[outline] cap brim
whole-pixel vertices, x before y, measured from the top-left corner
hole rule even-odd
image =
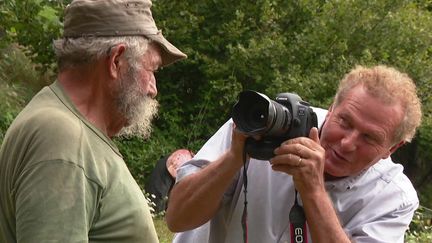
[[[182,59],[187,58],[187,55],[182,52],[168,41],[164,37],[161,32],[160,32],[155,35],[146,35],[148,38],[154,41],[160,45],[163,53],[161,54],[162,56],[162,66],[166,66],[171,64],[177,61]]]

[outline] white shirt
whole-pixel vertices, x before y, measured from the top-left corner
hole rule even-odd
[[[404,234],[419,204],[418,198],[415,190],[408,178],[403,173],[403,167],[399,164],[394,164],[390,158],[380,161],[358,175],[349,177],[335,181],[326,181],[326,189],[347,235],[357,242],[382,242],[395,243],[404,241]],[[273,171],[268,161],[250,159],[247,173],[248,179],[248,239],[250,243],[290,242],[290,235],[288,214],[294,202],[294,188],[292,177],[287,174]],[[223,202],[217,214],[207,223],[193,230],[176,234],[173,243],[239,243],[243,241],[243,234],[241,220],[244,204],[242,177],[242,171],[240,171],[225,194]],[[186,176],[196,172],[218,158],[230,147],[233,121],[229,120],[210,138],[192,160],[184,164],[178,171],[177,182],[181,181]],[[323,123],[327,110],[313,108],[318,117],[319,127]]]

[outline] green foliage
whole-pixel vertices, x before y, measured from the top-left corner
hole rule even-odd
[[[157,218],[153,218],[153,220],[157,233],[159,240],[160,243],[171,243],[174,237],[174,234],[168,229],[165,221],[163,217],[155,217]]]
[[[196,149],[230,116],[231,107],[235,103],[238,92],[244,89],[252,89],[265,93],[271,98],[280,92],[295,92],[314,105],[325,107],[330,104],[338,82],[347,71],[357,64],[366,65],[387,64],[406,72],[416,81],[423,104],[424,120],[418,134],[421,146],[420,161],[423,165],[418,177],[431,168],[430,162],[432,155],[429,146],[432,141],[431,116],[432,112],[431,91],[432,64],[431,60],[432,44],[432,25],[430,8],[430,2],[402,0],[340,1],[336,0],[324,1],[317,0],[291,1],[260,0],[251,5],[248,1],[211,0],[205,1],[194,1],[186,0],[179,2],[163,0],[155,0],[153,9],[155,18],[169,40],[188,54],[189,58],[162,71],[158,77],[158,83],[162,108],[161,117],[157,124],[159,131],[169,136],[175,135],[181,137],[181,143]],[[190,138],[184,140],[182,131],[186,132]]]
[[[427,184],[422,187],[417,189],[419,195],[420,201],[424,207],[432,208],[432,184],[430,183],[424,183]],[[432,214],[430,214],[430,215],[432,219]]]
[[[42,70],[48,70],[53,67],[54,61],[54,53],[51,47],[52,41],[60,36],[62,24],[60,20],[65,3],[71,1],[64,1],[60,0],[54,1],[32,0],[0,0],[0,29],[5,36],[0,41],[0,48],[7,46],[10,43],[17,43],[28,48],[28,54],[35,62],[39,64]]]
[[[425,207],[420,206],[418,210],[415,212],[412,223],[411,223],[409,231],[405,234],[405,243],[427,243],[432,242],[432,210]]]
[[[26,102],[32,97],[35,92],[45,85],[52,81],[53,74],[50,72],[41,72],[36,69],[37,65],[30,61],[28,57],[24,54],[29,50],[24,47],[13,44],[12,44],[0,50],[0,81],[4,83],[11,84],[25,87],[22,92],[25,92],[23,99]]]
[[[158,26],[172,43],[188,54],[188,59],[166,68],[157,74],[159,98],[161,104],[160,115],[156,121],[152,137],[145,141],[134,138],[116,141],[135,177],[143,185],[155,162],[162,156],[182,147],[197,151],[203,144],[230,116],[231,109],[240,90],[253,89],[273,97],[280,92],[295,92],[315,106],[326,107],[331,103],[337,84],[344,74],[357,64],[365,65],[386,64],[406,72],[416,81],[423,105],[424,119],[418,134],[420,152],[418,178],[432,170],[430,145],[432,141],[432,81],[432,13],[431,0],[345,0],[299,0],[293,1],[277,0],[237,1],[219,0],[183,1],[153,0],[153,14]],[[0,44],[4,47],[14,43],[24,46],[28,56],[44,70],[52,70],[55,62],[51,46],[52,39],[58,38],[61,34],[62,9],[69,1],[15,0],[0,0]],[[35,73],[26,78],[13,77],[17,73],[25,76],[23,71],[17,70],[13,63],[2,57],[0,61],[4,66],[0,73],[0,77],[7,76],[18,82],[0,83],[0,98],[10,101],[0,103],[1,125],[3,130],[27,99],[18,99],[18,103],[11,103],[15,92],[23,92],[20,87],[29,86],[31,78],[41,74]],[[421,188],[421,204],[431,205],[430,188]],[[37,88],[32,88],[30,94]]]
[[[126,159],[140,179],[144,177],[155,161],[161,156],[179,147],[185,147],[197,150],[230,116],[231,108],[242,89],[254,89],[273,97],[280,92],[296,92],[315,106],[329,106],[339,79],[354,65],[388,64],[407,72],[416,80],[423,103],[425,118],[419,133],[423,161],[429,161],[432,156],[427,146],[432,141],[431,116],[431,76],[432,27],[430,1],[388,0],[372,0],[367,2],[356,0],[342,1],[302,0],[294,1],[272,0],[260,0],[252,4],[247,1],[209,0],[197,1],[186,0],[182,1],[153,0],[153,10],[155,19],[167,38],[188,54],[189,58],[163,70],[158,74],[159,98],[161,105],[160,117],[156,121],[153,136],[149,141],[127,140],[119,142]],[[61,35],[62,8],[70,1],[12,0],[0,0],[0,22],[5,35],[0,42],[4,45],[14,42],[26,47],[27,53],[35,62],[49,70],[55,66],[51,45],[52,40]],[[431,166],[426,164],[424,172]],[[143,156],[141,151],[147,151]]]
[[[164,137],[164,132],[159,133],[155,131],[149,140],[147,141],[137,138],[120,139],[116,139],[115,141],[121,152],[125,157],[125,161],[127,162],[128,166],[135,178],[143,188],[147,178],[150,174],[157,160],[166,155],[172,152],[177,148],[181,147],[181,144],[176,144],[174,139],[172,139],[172,136],[168,137]]]
[[[0,100],[3,102],[0,102],[0,143],[2,142],[5,134],[9,126],[12,122],[15,117],[23,107],[23,101],[19,97],[20,90],[18,87],[9,85],[2,82],[0,82]]]
[[[280,92],[296,92],[315,105],[329,105],[339,79],[351,68],[357,64],[371,65],[381,63],[395,66],[409,73],[421,84],[429,83],[430,71],[431,22],[430,13],[426,12],[407,1],[365,1],[259,1],[254,5],[247,2],[215,1],[183,1],[179,3],[170,1],[156,0],[154,4],[155,17],[166,35],[189,55],[189,59],[173,66],[161,74],[160,89],[163,97],[168,93],[177,95],[179,82],[188,91],[187,96],[180,99],[189,105],[180,107],[191,111],[186,114],[194,114],[192,119],[199,122],[203,110],[212,128],[221,124],[229,115],[230,109],[239,91],[243,89],[254,89],[266,93],[271,97]],[[426,86],[420,92],[426,103],[429,99],[430,87]]]
[[[34,66],[23,53],[22,49],[16,46],[12,45],[4,49],[0,49],[0,130],[0,144],[3,140],[3,138],[7,129],[15,117],[38,89],[46,82],[46,78],[34,69]]]

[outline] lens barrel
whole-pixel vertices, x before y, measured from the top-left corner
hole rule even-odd
[[[238,130],[243,133],[249,136],[245,143],[245,151],[251,157],[260,160],[268,160],[274,156],[274,151],[282,142],[292,138],[303,136],[308,136],[309,132],[312,127],[317,127],[317,118],[315,113],[308,103],[302,100],[297,94],[291,93],[281,93],[276,96],[276,101],[271,100],[265,95],[254,91],[248,90],[240,93],[238,102],[234,105],[232,115],[233,120]]]
[[[238,129],[242,132],[248,135],[253,136],[267,135],[268,136],[277,136],[288,132],[289,130],[292,118],[291,114],[288,108],[270,99],[266,95],[253,91],[248,90],[240,93],[238,102],[234,105],[232,117]]]

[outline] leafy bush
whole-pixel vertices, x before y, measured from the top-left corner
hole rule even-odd
[[[154,164],[160,157],[180,148],[199,149],[202,145],[230,115],[231,108],[241,90],[252,89],[262,92],[271,97],[280,92],[295,92],[316,106],[329,106],[338,81],[355,64],[367,65],[384,64],[394,66],[406,72],[416,80],[423,105],[424,119],[418,134],[420,149],[420,158],[412,163],[419,164],[416,176],[420,177],[432,170],[430,145],[432,141],[432,103],[431,98],[432,56],[432,6],[429,0],[376,0],[364,1],[314,0],[308,1],[258,0],[251,5],[250,1],[212,0],[185,0],[181,1],[153,0],[153,12],[158,25],[166,37],[187,54],[189,58],[165,69],[158,73],[159,100],[161,104],[160,116],[155,122],[155,127],[152,137],[145,141],[135,138],[116,141],[136,179],[143,185]],[[0,63],[0,141],[9,124],[33,94],[43,85],[52,80],[50,71],[55,69],[55,61],[51,46],[52,40],[61,35],[62,8],[71,1],[9,0],[0,0],[0,45],[2,49]],[[415,219],[407,239],[413,241],[428,240],[430,228],[418,226],[420,222]],[[420,188],[422,205],[431,205],[430,188]],[[34,65],[24,57],[23,52],[33,60]],[[39,69],[49,72],[40,74]],[[10,45],[16,42],[20,47]]]
[[[410,223],[410,228],[405,237],[405,242],[410,243],[428,243],[432,242],[432,210],[422,206],[416,211],[411,224]]]
[[[60,20],[62,18],[63,8],[71,0],[63,1],[17,0],[0,0],[0,31],[4,33],[4,37],[0,39],[0,48],[4,48],[11,43],[18,43],[22,46],[26,47],[26,54],[36,63],[38,68],[45,71],[54,68],[54,52],[51,46],[52,40],[58,38],[61,34],[61,30],[62,24]]]
[[[432,25],[429,1],[389,0],[355,1],[307,1],[261,0],[251,5],[249,1],[238,1],[234,4],[228,0],[213,1],[207,0],[199,1],[187,0],[181,1],[153,0],[153,12],[159,28],[163,30],[165,36],[186,53],[189,58],[165,69],[158,74],[159,100],[161,104],[160,116],[155,123],[155,130],[148,142],[135,139],[117,141],[135,176],[142,182],[158,158],[177,148],[185,147],[196,151],[230,116],[231,108],[241,90],[254,89],[273,97],[280,92],[295,92],[315,106],[325,107],[330,104],[338,81],[355,64],[372,65],[380,63],[394,66],[408,73],[416,80],[423,103],[424,120],[418,134],[421,152],[418,160],[404,165],[409,167],[417,163],[416,177],[423,178],[427,171],[432,171],[430,145],[432,141],[432,87],[429,80],[432,75]],[[61,35],[62,8],[71,1],[0,0],[0,23],[4,35],[0,42],[3,46],[15,42],[25,47],[25,53],[33,59],[42,70],[54,70],[55,62],[51,48],[51,41]],[[13,65],[6,70],[21,74]],[[33,83],[26,81],[25,86]]]
[[[130,170],[134,177],[143,189],[147,179],[150,174],[155,164],[162,156],[170,153],[176,149],[176,144],[170,144],[166,140],[168,139],[154,132],[154,135],[147,141],[138,138],[118,139],[114,139],[120,151],[124,156]]]
[[[181,1],[155,0],[153,11],[157,23],[169,40],[188,54],[189,58],[163,70],[157,78],[162,107],[161,116],[156,125],[161,136],[173,138],[171,142],[197,150],[230,116],[231,109],[240,90],[253,89],[273,97],[280,92],[295,92],[315,106],[327,107],[331,102],[338,82],[355,64],[370,65],[383,64],[393,66],[409,74],[416,82],[423,105],[424,120],[418,134],[420,151],[418,160],[410,160],[404,167],[415,167],[416,178],[427,179],[428,172],[432,170],[432,152],[429,148],[432,141],[432,88],[431,84],[432,70],[432,15],[430,9],[430,1],[388,0],[355,1],[282,1],[261,0],[251,5],[249,1],[238,1],[234,4],[230,0],[208,1],[185,0]],[[191,136],[191,140],[184,137]]]
[[[20,91],[17,87],[6,84],[0,81],[0,100],[3,102],[0,102],[0,143],[3,141],[5,133],[15,117],[23,107],[23,103],[19,96]]]
[[[35,70],[34,65],[24,54],[22,48],[15,45],[12,45],[8,47],[0,50],[0,131],[0,144],[3,140],[3,138],[7,129],[15,117],[38,89],[46,82],[46,77]]]

